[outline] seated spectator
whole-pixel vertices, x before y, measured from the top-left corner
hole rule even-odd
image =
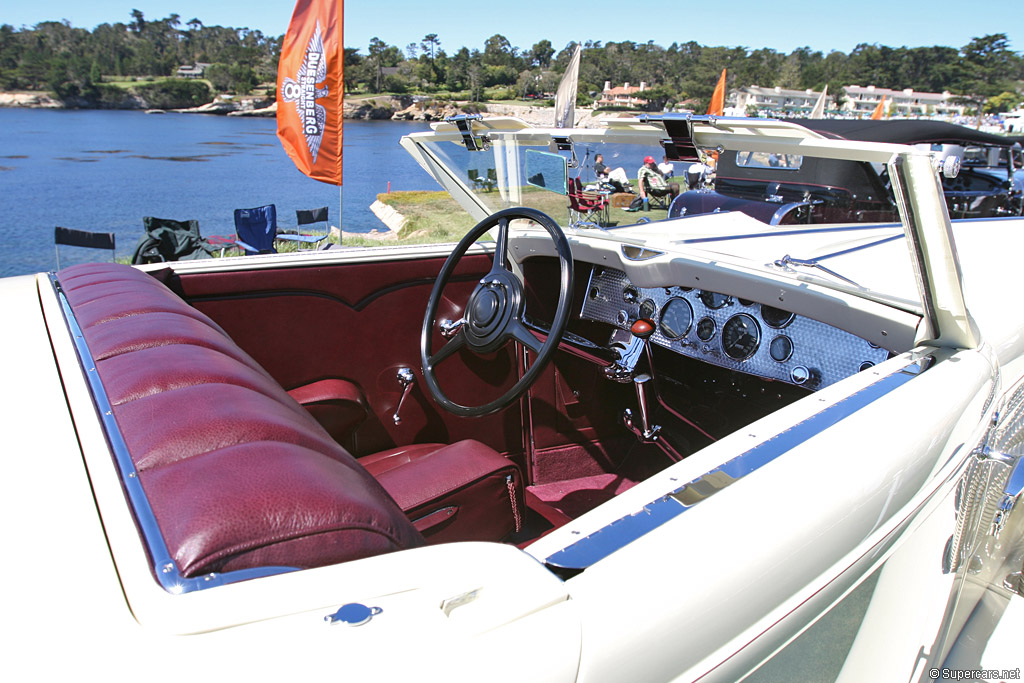
[[[674,166],[668,159],[667,154],[663,159],[662,163],[658,164],[658,168],[659,172],[663,175],[666,180],[674,175]]]
[[[679,183],[667,183],[664,176],[659,170],[653,157],[647,156],[644,160],[644,164],[639,170],[637,175],[641,196],[645,210],[649,208],[649,195],[655,197],[669,197],[669,201],[679,194]]]
[[[609,185],[611,190],[615,192],[619,192],[632,193],[632,189],[625,171],[620,167],[613,170],[609,169],[603,162],[603,154],[597,154],[594,159],[593,169],[598,181]]]

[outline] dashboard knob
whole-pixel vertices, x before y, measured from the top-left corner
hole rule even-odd
[[[642,340],[646,340],[652,336],[656,329],[654,322],[648,319],[640,318],[633,323],[630,330],[633,335]]]

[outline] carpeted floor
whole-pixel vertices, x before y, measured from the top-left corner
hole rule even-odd
[[[631,488],[636,482],[618,475],[608,473],[575,479],[561,481],[528,487],[528,490],[541,500],[571,518],[575,518]]]

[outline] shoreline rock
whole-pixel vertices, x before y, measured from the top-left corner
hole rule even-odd
[[[462,107],[465,103],[434,100],[404,96],[385,96],[345,100],[343,107],[343,118],[357,120],[440,121],[463,112]],[[221,95],[217,96],[213,102],[196,107],[166,110],[175,113],[257,117],[276,117],[278,103],[263,97]],[[500,116],[512,116],[520,118],[533,125],[553,126],[554,108],[529,105],[488,104],[481,115],[486,118]],[[53,109],[72,108],[89,108],[85,103],[64,103],[45,93],[20,92],[0,92],[0,107]],[[598,128],[600,119],[616,115],[577,107],[575,111],[575,127]],[[144,110],[149,109],[146,102],[127,94],[123,108]]]

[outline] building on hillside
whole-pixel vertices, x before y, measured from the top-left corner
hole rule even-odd
[[[178,67],[175,74],[177,78],[194,79],[204,78],[205,70],[212,64],[197,62],[192,65],[183,65]]]
[[[753,106],[759,114],[799,116],[809,114],[818,100],[820,93],[809,89],[805,90],[794,90],[777,87],[771,88],[753,85],[731,91],[726,100],[727,104],[743,116]]]
[[[937,93],[917,92],[911,89],[897,90],[881,88],[871,85],[864,87],[855,84],[843,87],[845,99],[841,111],[852,114],[872,114],[884,96],[886,101],[885,108],[888,116],[910,117],[927,116],[963,116],[968,105],[953,102],[956,96],[948,92]]]
[[[596,106],[600,107],[611,106],[618,106],[631,108],[642,107],[647,104],[647,100],[637,96],[637,93],[643,92],[647,86],[646,82],[641,82],[639,86],[632,86],[627,81],[623,86],[612,88],[610,80],[605,82],[601,98],[596,102]]]
[[[898,90],[868,86],[849,85],[843,87],[839,112],[845,116],[870,116],[885,96],[885,109],[887,116],[904,117],[923,117],[928,116],[951,117],[964,115],[967,105],[955,103],[956,96],[948,92],[938,93],[917,92],[910,89]],[[758,115],[777,116],[804,116],[810,113],[821,93],[813,90],[793,90],[776,87],[770,88],[753,85],[731,91],[727,98],[727,103],[737,115],[743,115],[755,108]],[[825,110],[835,110],[833,102],[829,100]]]

